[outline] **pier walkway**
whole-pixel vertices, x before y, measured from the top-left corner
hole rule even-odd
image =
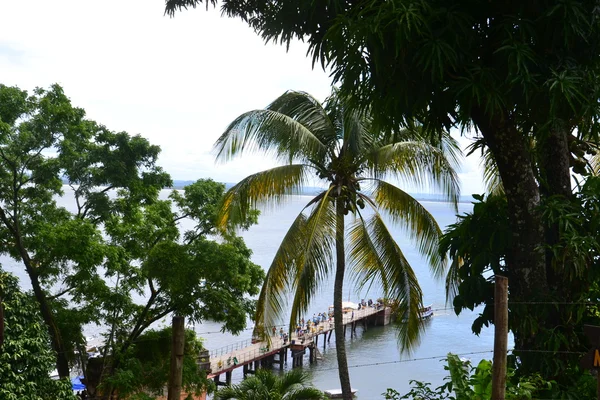
[[[268,367],[278,363],[281,370],[287,359],[287,351],[290,350],[294,367],[302,365],[302,360],[307,348],[310,352],[310,362],[316,361],[316,348],[320,335],[323,335],[323,346],[325,346],[334,329],[333,318],[331,322],[327,321],[319,323],[312,332],[308,332],[298,336],[295,331],[289,341],[283,341],[278,334],[270,337],[270,344],[266,341],[254,342],[250,340],[242,341],[210,352],[210,371],[208,377],[213,378],[217,384],[231,384],[231,371],[242,366],[245,375],[252,372],[261,367]],[[344,335],[349,325],[352,333],[357,325],[363,325],[365,330],[368,325],[388,325],[390,318],[390,307],[366,307],[352,312],[346,312],[343,317]],[[220,374],[226,374],[226,382],[220,382]]]

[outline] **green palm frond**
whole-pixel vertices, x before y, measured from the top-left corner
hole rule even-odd
[[[331,188],[326,195],[314,205],[311,213],[306,222],[303,240],[305,248],[303,253],[299,254],[297,261],[297,268],[293,286],[295,290],[290,317],[290,330],[294,327],[299,316],[307,311],[310,301],[317,291],[318,287],[327,277],[334,263],[333,253],[335,244],[336,211],[334,199],[330,195]]]
[[[294,387],[303,386],[311,383],[310,382],[309,378],[305,371],[298,369],[293,369],[286,373],[278,379],[278,386],[281,392],[285,393],[294,388]]]
[[[304,244],[303,239],[306,231],[307,219],[305,215],[301,212],[294,221],[283,239],[267,272],[256,305],[254,334],[264,336],[269,339],[269,335],[264,335],[266,331],[269,327],[277,325],[278,320],[284,313],[288,298],[288,289],[292,283],[298,268],[298,255],[304,253]]]
[[[463,153],[457,140],[447,131],[443,131],[438,134],[428,134],[422,125],[414,124],[410,124],[412,126],[389,133],[382,134],[379,141],[379,147],[397,143],[414,141],[426,143],[436,148],[440,149],[448,160],[453,169],[459,169],[463,159]]]
[[[459,273],[462,266],[462,258],[458,256],[453,258],[450,264],[446,278],[446,303],[449,304],[451,303],[458,293],[460,282],[460,278]]]
[[[367,116],[357,111],[347,111],[344,113],[343,124],[343,144],[345,148],[353,157],[362,156],[365,150],[371,147],[375,136],[369,130],[371,126],[371,121]]]
[[[276,325],[284,311],[287,304],[289,290],[295,290],[291,308],[290,325],[290,331],[301,313],[306,312],[310,301],[314,295],[319,285],[327,276],[328,269],[333,263],[333,254],[335,219],[335,209],[331,198],[326,191],[316,203],[310,202],[308,207],[312,204],[312,211],[308,217],[301,212],[288,231],[281,244],[266,275],[256,306],[255,321],[255,334],[264,333],[268,327]]]
[[[458,170],[464,160],[463,153],[460,146],[458,142],[449,132],[443,131],[441,135],[439,148],[448,160],[453,169]]]
[[[287,195],[298,194],[307,181],[308,176],[309,166],[300,164],[291,164],[277,167],[251,175],[247,177],[231,188],[226,192],[217,220],[217,226],[223,229],[229,224],[234,225],[239,221],[245,220],[247,214],[251,209],[262,206],[271,205],[277,205],[281,203]]]
[[[295,369],[287,372],[280,376],[276,375],[270,371],[263,369],[258,369],[256,374],[247,378],[237,385],[229,386],[218,390],[215,395],[215,400],[314,400],[325,399],[324,393],[311,386],[308,375],[305,371]]]
[[[589,164],[592,171],[592,174],[597,176],[600,175],[600,151],[597,151],[595,154],[590,157]]]
[[[446,259],[439,254],[438,245],[442,232],[434,217],[416,200],[407,193],[393,185],[381,180],[375,180],[373,195],[376,204],[391,217],[392,221],[404,227],[411,240],[414,241],[419,252],[428,259],[433,275],[439,278],[445,275]]]
[[[486,192],[491,195],[504,195],[504,189],[502,181],[495,161],[490,151],[487,149],[483,153],[482,161],[484,170],[483,177],[484,184]]]
[[[316,388],[310,387],[302,387],[298,388],[295,388],[289,391],[281,400],[319,400],[323,399],[324,400],[328,398],[321,391]]]
[[[467,156],[478,150],[482,151],[480,155],[483,169],[483,180],[486,193],[492,195],[504,195],[504,190],[501,178],[494,158],[488,147],[485,144],[483,138],[476,140],[467,147]]]
[[[287,91],[268,106],[267,109],[286,115],[299,123],[305,127],[323,144],[328,145],[336,140],[335,131],[335,127],[322,105],[313,97],[308,93],[297,91]]]
[[[358,216],[349,227],[348,235],[349,245],[349,252],[348,256],[353,280],[356,287],[362,290],[366,286],[371,285],[376,279],[382,286],[384,294],[389,292],[389,281],[377,248],[373,242],[367,227],[367,223],[359,211]]]
[[[400,322],[398,336],[401,350],[409,353],[420,340],[424,327],[420,317],[420,310],[422,306],[422,293],[415,274],[407,260],[387,228],[380,215],[376,213],[367,221],[363,221],[362,218],[357,219],[350,229],[350,252],[354,273],[361,278],[359,282],[363,285],[370,281],[375,281],[381,283],[386,297],[396,301],[398,305],[398,318]]]
[[[266,109],[251,111],[243,114],[234,120],[216,142],[214,147],[217,153],[217,160],[228,161],[243,152],[259,152],[269,154],[286,163],[297,160],[304,162],[311,159],[321,160],[325,157],[328,147],[306,126],[292,117],[276,111]],[[315,125],[322,124],[322,118],[316,111],[313,115],[315,122],[303,122]]]
[[[373,150],[367,156],[365,165],[373,177],[380,179],[390,175],[403,182],[423,190],[434,188],[441,190],[447,199],[456,206],[460,195],[460,184],[455,170],[442,150],[424,142],[414,141],[407,141],[387,145]]]

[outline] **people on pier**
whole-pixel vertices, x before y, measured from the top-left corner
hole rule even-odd
[[[272,336],[275,336],[276,334],[276,328],[274,325],[272,328]]]
[[[280,338],[283,340],[284,331],[283,328],[280,328],[279,335],[280,333]]]

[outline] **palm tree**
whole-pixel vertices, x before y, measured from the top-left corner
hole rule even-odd
[[[249,377],[243,381],[238,385],[230,386],[217,391],[214,397],[215,400],[228,400],[232,399],[241,400],[316,400],[325,399],[324,393],[317,389],[309,385],[307,374],[300,370],[292,370],[280,376],[278,376],[269,371],[263,369],[259,369],[254,376]]]
[[[342,320],[342,294],[347,257],[358,287],[376,281],[383,288],[385,295],[400,304],[400,319],[399,339],[402,350],[408,349],[417,342],[423,329],[419,316],[422,294],[414,272],[382,220],[383,211],[392,222],[403,224],[421,253],[425,255],[437,277],[443,275],[445,262],[436,250],[441,231],[431,214],[418,202],[404,191],[383,179],[391,177],[419,188],[434,187],[442,190],[448,199],[456,204],[460,189],[454,169],[460,152],[456,143],[447,133],[432,143],[427,143],[418,127],[385,134],[374,131],[369,114],[349,110],[335,91],[323,105],[306,93],[289,91],[283,94],[265,109],[247,112],[232,122],[216,143],[217,159],[228,160],[246,150],[262,151],[276,155],[284,165],[248,176],[228,191],[219,218],[219,226],[232,226],[254,207],[280,204],[288,199],[287,195],[298,193],[315,175],[329,186],[310,201],[294,221],[282,242],[269,269],[257,303],[255,321],[257,330],[263,333],[265,327],[273,326],[286,309],[289,288],[293,291],[290,320],[290,333],[301,314],[306,312],[311,299],[328,276],[335,271],[334,290],[334,325],[340,381],[345,400],[351,398],[348,368],[345,351]],[[349,213],[355,218],[347,228],[345,217]],[[372,212],[362,211],[367,205]]]

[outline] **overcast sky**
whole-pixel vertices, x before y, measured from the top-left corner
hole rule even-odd
[[[37,86],[45,87],[58,82],[75,105],[85,109],[88,117],[102,123],[112,130],[140,134],[162,148],[159,162],[175,179],[190,180],[209,177],[222,182],[235,182],[249,174],[273,166],[272,162],[261,156],[246,156],[228,164],[215,164],[212,145],[228,124],[243,112],[264,107],[288,89],[307,91],[321,101],[329,94],[331,79],[318,66],[313,70],[304,43],[293,43],[289,51],[280,45],[266,44],[240,20],[221,17],[218,10],[200,8],[177,13],[174,19],[164,15],[164,0],[109,0],[99,1],[77,0],[0,0],[0,83],[30,90]],[[478,158],[466,159],[460,175],[464,195],[483,192]]]

